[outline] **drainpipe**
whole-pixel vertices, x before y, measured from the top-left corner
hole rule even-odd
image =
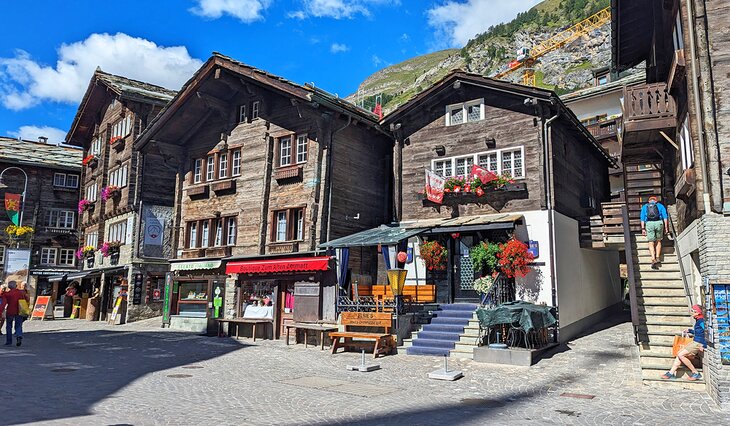
[[[543,121],[543,153],[545,160],[544,168],[543,170],[546,177],[545,181],[546,195],[546,205],[548,212],[548,220],[549,242],[552,303],[554,307],[558,308],[557,279],[556,274],[555,231],[554,226],[555,220],[553,202],[552,204],[553,192],[553,186],[552,170],[551,166],[552,162],[552,154],[550,130],[551,124],[560,117],[561,111],[559,107],[556,114],[548,119]],[[558,342],[559,328],[556,328],[556,333],[553,341]],[[538,103],[540,113],[544,108]],[[547,107],[547,111],[550,112],[550,107]],[[559,309],[557,312],[559,320]]]
[[[326,201],[327,203],[327,228],[326,241],[330,241],[331,221],[331,216],[332,204],[331,200],[332,194],[332,171],[333,143],[335,135],[336,134],[351,125],[352,121],[352,116],[348,115],[347,123],[338,129],[332,131],[329,137],[327,163],[327,179],[328,193]]]
[[[703,207],[706,214],[712,212],[710,195],[708,187],[710,183],[708,178],[706,154],[704,136],[704,130],[700,99],[699,91],[697,63],[697,55],[695,41],[694,11],[693,7],[692,0],[685,0],[688,14],[689,36],[691,60],[692,82],[693,95],[695,106],[695,117],[698,128],[697,130],[700,156],[702,179],[702,195]]]

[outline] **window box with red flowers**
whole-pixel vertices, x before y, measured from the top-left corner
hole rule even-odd
[[[120,150],[124,147],[124,143],[125,141],[124,137],[120,136],[115,136],[110,139],[109,144],[115,148],[115,149]]]
[[[95,203],[87,199],[81,199],[78,204],[78,213],[81,214],[85,211],[93,210],[95,206]]]
[[[117,199],[121,196],[121,188],[115,185],[111,185],[102,188],[101,193],[101,197],[104,202],[112,198]]]
[[[448,251],[439,241],[424,241],[420,246],[420,256],[428,271],[444,271],[447,269],[448,257]]]
[[[444,185],[443,204],[447,205],[473,203],[483,203],[492,195],[499,193],[516,192],[526,191],[526,183],[516,183],[514,179],[506,175],[499,175],[490,171],[486,171],[478,175],[457,176],[446,178]],[[425,199],[423,203],[429,205],[436,204],[431,201]],[[421,192],[425,198],[425,191]]]
[[[98,163],[98,158],[95,154],[91,154],[87,156],[82,160],[82,164],[91,168],[93,168],[97,167]]]

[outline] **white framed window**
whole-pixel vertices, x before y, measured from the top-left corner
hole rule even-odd
[[[223,219],[219,219],[215,221],[216,230],[215,228],[215,235],[214,242],[213,246],[217,247],[222,245],[223,239]]]
[[[484,99],[482,98],[463,103],[448,105],[446,108],[446,115],[445,122],[446,126],[456,125],[468,122],[473,122],[485,119],[485,110]]]
[[[75,212],[70,210],[65,210],[53,209],[47,211],[46,216],[46,226],[56,228],[60,228],[73,229],[75,226]]]
[[[684,45],[683,34],[681,18],[681,14],[678,12],[676,16],[673,31],[673,40],[674,50],[684,50]]]
[[[308,138],[306,134],[297,136],[296,154],[297,163],[304,163],[307,161],[308,149]]]
[[[228,175],[228,154],[226,153],[220,153],[219,156],[219,170],[218,177],[221,178],[226,178]]]
[[[689,119],[687,115],[681,127],[679,136],[682,164],[683,170],[693,167],[694,163],[694,154],[692,140],[689,125]]]
[[[124,163],[124,165],[114,170],[109,173],[109,185],[115,185],[113,186],[123,187],[127,186],[128,169],[128,165]]]
[[[463,156],[447,158],[441,158],[432,160],[431,166],[433,171],[443,177],[450,177],[456,175],[466,175],[470,173],[471,167],[475,163],[484,168],[500,175],[506,175],[516,178],[525,178],[524,153],[524,146],[519,147],[515,147],[477,153],[469,156]]]
[[[86,234],[85,243],[86,246],[91,246],[95,248],[97,247],[98,243],[98,231],[94,231]]]
[[[53,185],[54,187],[71,188],[73,189],[78,188],[79,182],[79,175],[75,174],[58,173],[54,173]]]
[[[189,247],[192,248],[196,248],[197,246],[197,235],[198,237],[197,228],[197,222],[191,222],[189,225]]]
[[[98,185],[95,181],[94,183],[87,186],[85,193],[85,198],[89,201],[94,203],[97,199],[98,189]]]
[[[209,231],[209,220],[208,222],[207,220],[202,222],[201,231],[201,247],[206,249],[209,245],[209,240],[210,236]]]
[[[239,176],[241,173],[241,150],[239,149],[232,152],[232,176]]]
[[[259,118],[259,113],[260,103],[259,101],[255,101],[252,103],[251,114],[251,119],[254,120]]]
[[[227,231],[226,235],[227,241],[226,240],[227,245],[231,246],[235,245],[236,241],[236,217],[228,217],[227,220]]]
[[[474,156],[469,156],[467,157],[455,158],[455,174],[458,176],[465,176],[471,172],[471,169],[474,163]]]
[[[294,209],[293,212],[293,223],[294,229],[292,233],[295,240],[302,240],[304,239],[303,235],[304,231],[304,209]]]
[[[122,244],[126,244],[127,228],[127,220],[123,220],[118,222],[114,223],[109,226],[108,234],[105,240],[108,242],[118,241]]]
[[[193,183],[198,183],[202,182],[202,172],[203,160],[201,159],[196,159],[194,163],[193,178]]]
[[[102,141],[102,137],[99,135],[94,138],[91,145],[90,154],[95,155],[99,155],[101,152]]]
[[[287,211],[280,211],[276,213],[276,230],[275,241],[279,242],[287,240]]]
[[[131,131],[132,125],[132,121],[131,114],[126,114],[125,117],[115,123],[112,127],[112,138],[117,137],[125,137],[129,135]]]
[[[239,108],[239,123],[244,123],[246,120],[246,105],[241,105]]]
[[[61,249],[60,251],[59,260],[58,264],[60,265],[73,266],[75,263],[75,257],[74,255],[75,253],[73,249]]]
[[[286,166],[291,164],[292,156],[292,141],[290,136],[280,138],[279,148],[280,156],[279,155],[280,161],[280,166]]]
[[[41,250],[41,254],[40,263],[44,265],[55,265],[57,257],[57,249],[53,248],[43,247]]]
[[[210,181],[214,180],[215,176],[214,171],[215,173],[215,159],[213,155],[207,157],[206,179],[206,181]]]

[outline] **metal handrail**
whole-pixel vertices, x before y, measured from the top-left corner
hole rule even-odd
[[[672,215],[667,212],[667,217],[668,217],[671,230],[674,240],[674,247],[680,269],[682,280],[684,286],[689,308],[693,306],[692,296],[687,279],[684,268],[677,238],[678,234],[674,225],[674,222],[672,218]]]

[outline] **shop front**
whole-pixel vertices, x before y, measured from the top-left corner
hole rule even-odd
[[[80,271],[47,277],[48,284],[42,288],[40,295],[50,295],[54,309],[54,316],[58,318],[66,318],[92,320],[97,320],[99,315],[100,285],[100,273],[91,273],[84,271]]]
[[[335,314],[335,305],[337,282],[335,270],[335,260],[329,256],[314,256],[310,257],[293,257],[266,259],[232,260],[226,264],[226,273],[233,277],[232,286],[229,290],[235,294],[230,307],[229,318],[258,319],[272,320],[272,328],[265,337],[277,339],[284,335],[286,325],[295,322],[319,323],[324,322],[334,323],[336,319]]]
[[[215,334],[217,330],[216,319],[223,317],[226,292],[226,276],[220,259],[212,260],[180,261],[171,260],[171,268],[172,280],[169,295],[166,299],[168,305],[165,310],[169,313],[164,319],[169,316],[169,327],[205,334]],[[153,292],[153,297],[161,297],[163,293],[158,288],[157,292]]]

